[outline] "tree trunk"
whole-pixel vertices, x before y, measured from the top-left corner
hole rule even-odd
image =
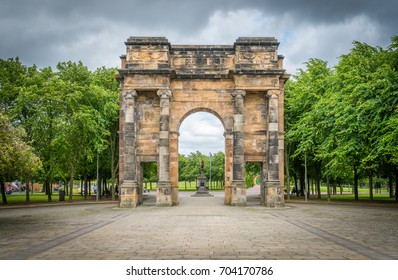
[[[52,200],[51,186],[51,182],[48,180],[46,180],[45,183],[45,187],[48,198],[48,202],[51,202]]]
[[[26,197],[26,204],[29,204],[30,202],[30,186],[29,182],[30,184],[29,179],[30,181],[29,177],[27,177],[25,185],[26,185],[26,191],[25,189]]]
[[[112,200],[116,200],[116,194],[115,189],[116,191],[115,180],[116,174],[118,167],[118,160],[115,165],[116,154],[117,146],[118,141],[117,140],[118,122],[115,122],[115,126],[113,136],[111,134],[110,139],[111,159],[111,194]]]
[[[3,181],[3,180],[0,179],[0,186],[2,198],[3,204],[8,204],[6,195],[5,190],[5,185]]]
[[[395,169],[395,199],[398,203],[398,169],[396,166]]]
[[[300,175],[300,195],[303,196],[305,195],[305,186],[306,188],[305,183],[306,185],[305,181],[305,177],[304,172],[305,171],[301,170]]]
[[[111,181],[110,185],[111,183],[110,189],[111,195],[111,199],[112,201],[116,199],[115,194],[115,181],[113,176],[112,176]]]
[[[304,185],[304,189],[305,201],[307,201],[308,197],[308,190],[307,186],[308,184],[308,180],[307,163],[307,155],[305,152],[305,158],[304,162],[305,160],[304,173],[304,181],[306,185],[305,187]]]
[[[319,199],[323,198],[321,196],[321,184],[320,177],[317,177],[316,180],[316,187],[318,198]]]
[[[358,201],[359,200],[358,193],[358,182],[359,178],[358,173],[358,168],[355,164],[354,167],[354,184],[353,189],[354,193],[355,201]]]
[[[313,197],[315,193],[314,186],[314,179],[311,179],[311,193]]]
[[[69,202],[72,202],[73,198],[73,189],[74,173],[74,169],[72,168],[70,176],[70,180],[69,185],[70,183],[69,190]]]
[[[368,178],[369,182],[369,198],[370,202],[373,202],[373,175],[371,170],[369,170]]]
[[[327,195],[329,201],[330,199],[330,195],[331,197],[330,191],[330,187],[329,176],[326,177],[327,183]]]
[[[393,188],[393,178],[391,174],[390,173],[389,180],[389,197],[392,198],[394,197]]]
[[[84,176],[80,181],[80,187],[79,185],[80,191],[80,195],[83,196],[84,194]]]
[[[284,141],[285,147],[284,146],[284,151],[285,161],[284,159],[285,167],[285,171],[287,183],[287,200],[290,200],[290,191],[291,193],[290,186],[290,179],[289,164],[289,160],[287,146],[287,141]]]
[[[295,172],[293,176],[294,176],[295,187],[296,193],[297,198],[299,196],[298,187],[298,179],[296,174]]]
[[[84,178],[84,195],[83,193],[84,197],[84,200],[87,200],[88,188],[88,183],[87,176],[85,173]]]

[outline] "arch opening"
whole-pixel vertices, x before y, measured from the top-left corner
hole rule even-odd
[[[207,181],[206,185],[209,191],[220,191],[225,189],[225,152],[226,148],[225,139],[225,129],[221,117],[214,112],[208,110],[196,109],[187,113],[182,119],[179,125],[178,154],[178,186],[181,191],[189,190],[194,191],[199,184],[197,180],[201,173],[201,162],[203,159],[203,168]]]

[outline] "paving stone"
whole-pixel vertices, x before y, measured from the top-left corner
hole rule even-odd
[[[1,242],[0,259],[37,259],[41,260],[60,259],[250,259],[383,259],[398,259],[398,207],[380,207],[370,204],[339,205],[291,203],[283,210],[269,209],[261,206],[241,207],[224,206],[222,194],[216,192],[213,198],[196,198],[184,193],[179,207],[163,208],[153,206],[131,209],[117,209],[114,204],[73,205],[52,207],[34,207],[15,209],[0,208],[0,230]],[[26,218],[26,211],[30,216]]]

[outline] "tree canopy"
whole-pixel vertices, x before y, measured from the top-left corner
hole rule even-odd
[[[337,65],[332,68],[327,66],[327,62],[317,59],[312,59],[307,62],[305,70],[300,70],[286,86],[286,139],[288,146],[290,168],[295,177],[299,177],[303,186],[309,183],[303,181],[303,173],[304,157],[308,157],[308,165],[311,171],[311,176],[320,182],[321,178],[337,182],[349,182],[353,179],[356,200],[358,197],[358,178],[367,176],[371,200],[374,175],[392,177],[397,171],[397,130],[398,96],[397,37],[393,37],[391,46],[386,49],[375,47],[359,42],[354,42],[350,52],[341,56]]]
[[[0,60],[1,71],[0,90],[0,106],[13,125],[23,127],[26,132],[26,138],[35,150],[42,163],[41,167],[35,175],[36,180],[45,182],[50,201],[51,197],[50,183],[56,181],[64,181],[69,180],[73,185],[73,179],[87,176],[91,178],[95,178],[95,160],[98,154],[102,158],[112,162],[108,164],[100,164],[103,168],[102,173],[111,173],[116,176],[115,168],[117,168],[114,158],[118,156],[115,148],[118,119],[119,101],[118,83],[114,78],[117,69],[100,68],[95,71],[91,71],[81,62],[60,62],[57,66],[55,71],[49,67],[41,69],[22,65],[19,59]]]

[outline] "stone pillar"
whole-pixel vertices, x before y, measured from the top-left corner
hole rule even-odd
[[[265,184],[264,201],[264,205],[268,207],[283,207],[283,195],[284,195],[279,179],[279,130],[278,119],[279,121],[278,106],[279,104],[278,99],[280,91],[278,90],[269,90],[267,93],[269,99],[268,126],[268,172]]]
[[[124,157],[124,165],[123,182],[120,189],[120,196],[119,207],[124,208],[128,208],[137,207],[139,204],[139,186],[137,182],[136,152],[136,126],[135,100],[137,96],[137,92],[135,90],[123,92],[124,99],[125,113],[125,118],[123,135],[124,139],[123,143],[124,143],[123,151]]]
[[[170,131],[170,150],[169,148],[170,154],[170,175],[171,187],[172,205],[175,206],[179,204],[179,200],[178,181],[178,141],[179,133],[174,131]]]
[[[244,174],[245,174],[244,165],[244,116],[243,112],[244,106],[244,97],[247,93],[243,90],[235,90],[231,93],[234,99],[234,116],[233,139],[233,173],[231,195],[231,205],[240,206],[246,205],[246,190]]]
[[[225,184],[225,197],[224,204],[227,205],[231,205],[232,184],[233,176],[232,177],[233,171],[233,136],[232,132],[225,132],[224,137],[225,135],[225,176],[224,180]]]
[[[157,93],[160,98],[160,126],[159,149],[159,178],[157,190],[156,206],[172,206],[172,202],[170,174],[170,134],[169,130],[170,110],[170,100],[172,96],[171,90],[167,89],[159,89]]]

